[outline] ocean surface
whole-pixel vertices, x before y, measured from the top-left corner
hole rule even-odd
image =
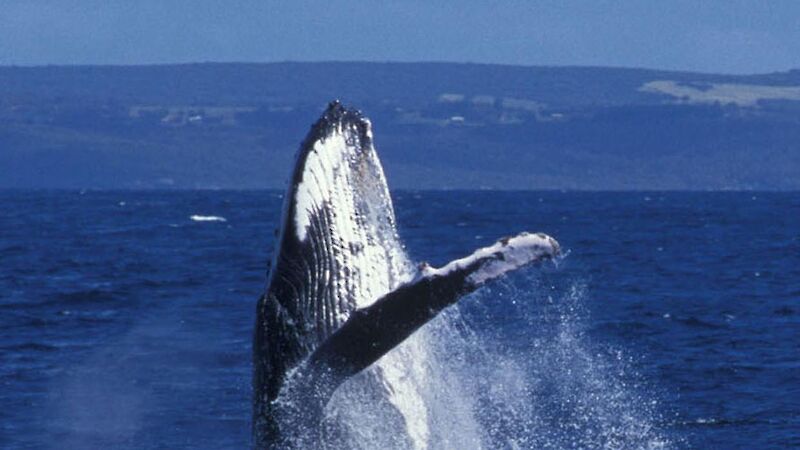
[[[401,235],[413,259],[439,265],[519,230],[542,231],[558,239],[567,255],[560,261],[526,269],[470,296],[431,325],[452,345],[452,361],[443,361],[472,400],[483,448],[665,448],[740,449],[800,447],[800,193],[682,193],[416,192],[393,192]],[[250,445],[251,345],[255,301],[263,290],[282,200],[280,191],[126,192],[0,191],[0,448],[239,449]],[[432,427],[453,427],[444,421]]]

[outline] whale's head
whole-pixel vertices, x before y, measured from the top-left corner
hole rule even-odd
[[[297,239],[305,241],[311,229],[313,233],[312,222],[321,208],[332,207],[339,213],[353,212],[357,213],[372,212],[387,215],[383,219],[393,226],[394,216],[385,176],[373,144],[371,124],[359,111],[345,108],[337,100],[330,103],[324,114],[312,127],[298,154],[290,189],[289,206]],[[354,201],[364,205],[350,205]]]
[[[280,246],[274,258],[269,290],[297,326],[297,331],[308,339],[312,347],[326,338],[342,324],[356,308],[363,308],[410,277],[411,269],[397,236],[393,206],[383,169],[374,146],[370,121],[357,110],[349,109],[334,100],[313,126],[300,148],[285,200]]]

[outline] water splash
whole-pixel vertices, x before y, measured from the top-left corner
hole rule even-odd
[[[660,419],[656,399],[645,395],[629,359],[622,350],[593,342],[586,336],[588,291],[580,282],[572,282],[562,287],[547,286],[540,276],[527,273],[480,291],[462,302],[460,308],[450,308],[385,357],[385,361],[345,383],[326,406],[323,437],[326,448],[513,448],[563,449],[568,448],[621,448],[664,449],[676,446],[659,428]],[[398,412],[387,399],[386,389],[408,389],[392,395],[412,403],[419,402],[422,413],[410,418]],[[403,384],[390,386],[379,383],[384,370],[402,370]]]

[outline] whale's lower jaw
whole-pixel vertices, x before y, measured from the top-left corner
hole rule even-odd
[[[258,302],[254,341],[254,442],[256,448],[291,448],[314,447],[315,432],[297,434],[298,430],[319,430],[324,408],[336,389],[346,380],[370,366],[448,306],[488,282],[522,266],[559,255],[559,245],[549,236],[525,233],[505,239],[436,270],[424,264],[419,270],[412,267],[397,237],[394,212],[381,165],[374,150],[369,120],[335,102],[331,104],[301,146],[284,205],[282,225],[265,295]],[[404,395],[401,377],[388,371],[380,382],[385,383],[390,400],[407,422],[418,420],[425,408],[409,406],[420,402],[397,402],[395,396]],[[425,431],[416,430],[413,447],[424,448]]]

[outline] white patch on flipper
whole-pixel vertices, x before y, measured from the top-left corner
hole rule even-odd
[[[467,277],[467,281],[475,286],[479,286],[506,273],[528,264],[547,258],[553,258],[560,253],[559,244],[551,237],[540,233],[532,234],[524,232],[512,238],[502,239],[491,246],[478,249],[471,255],[451,262],[441,268],[435,269],[425,265],[421,273],[422,276],[445,276],[456,270],[461,270],[471,266],[476,263],[481,263],[479,267]]]

